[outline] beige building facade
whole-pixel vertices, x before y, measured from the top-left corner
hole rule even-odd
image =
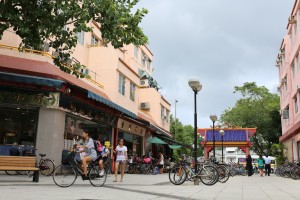
[[[90,22],[93,29],[93,33],[78,33],[78,44],[70,60],[70,64],[76,62],[88,66],[80,71],[88,75],[84,78],[77,78],[60,70],[53,63],[53,51],[45,45],[43,52],[28,48],[22,52],[17,51],[21,39],[11,31],[6,31],[0,41],[0,126],[0,154],[5,155],[9,154],[9,146],[14,143],[21,145],[35,146],[39,152],[45,153],[59,164],[61,159],[61,151],[65,148],[69,148],[79,139],[83,129],[88,129],[94,139],[99,138],[111,146],[116,147],[118,139],[123,138],[129,149],[129,153],[143,155],[153,146],[147,143],[147,139],[155,136],[172,137],[169,131],[170,123],[170,113],[171,105],[159,92],[160,87],[152,76],[154,55],[147,46],[140,46],[130,45],[115,49],[110,44],[103,46],[100,30],[96,23]]]

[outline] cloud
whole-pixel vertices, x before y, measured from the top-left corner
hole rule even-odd
[[[141,26],[150,39],[149,47],[154,54],[154,77],[163,88],[160,92],[173,104],[171,113],[175,114],[174,106],[175,98],[179,101],[177,105],[177,117],[185,124],[193,124],[194,109],[193,94],[187,83],[191,77],[198,77],[203,86],[197,97],[198,127],[208,127],[212,124],[208,116],[213,113],[219,115],[227,108],[233,106],[240,96],[233,93],[234,86],[241,85],[245,82],[255,81],[259,85],[264,85],[274,93],[278,84],[278,71],[274,65],[281,41],[286,31],[287,20],[290,15],[294,0],[253,0],[249,1],[243,0],[216,0],[212,1],[196,0],[181,1],[177,0],[143,0],[139,3],[139,7],[146,7],[150,13],[145,17]]]

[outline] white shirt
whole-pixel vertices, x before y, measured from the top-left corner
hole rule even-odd
[[[161,155],[161,160],[159,164],[162,165],[164,165],[164,158],[162,154]]]
[[[264,160],[265,160],[265,164],[270,164],[271,163],[271,159],[269,157],[265,157]]]
[[[126,160],[127,148],[126,146],[120,147],[119,144],[116,148],[116,152],[117,156],[116,161],[122,161]]]

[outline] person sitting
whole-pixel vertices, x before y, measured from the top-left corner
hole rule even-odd
[[[108,146],[104,146],[102,149],[102,150],[99,162],[100,170],[101,168],[100,175],[102,176],[104,174],[105,170],[103,168],[103,163],[107,162],[108,156],[110,154]]]

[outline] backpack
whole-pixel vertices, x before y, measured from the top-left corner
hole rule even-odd
[[[93,140],[94,144],[94,148],[99,156],[100,154],[101,156],[102,149],[103,149],[102,145],[99,141],[95,140]]]

